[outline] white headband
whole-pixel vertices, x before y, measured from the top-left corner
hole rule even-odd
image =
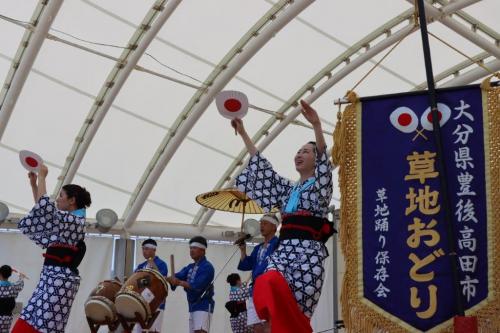
[[[279,225],[280,224],[278,219],[273,217],[269,215],[264,215],[261,219],[261,221],[266,221],[273,224],[278,227]]]
[[[142,245],[143,249],[144,248],[156,249],[157,247],[156,245],[152,244],[149,243],[149,244]]]
[[[191,247],[195,247],[203,249],[204,249],[208,248],[203,244],[198,242],[193,242],[188,245]]]

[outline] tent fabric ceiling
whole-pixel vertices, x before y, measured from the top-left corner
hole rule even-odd
[[[296,149],[314,135],[310,129],[289,122],[297,116],[296,101],[301,98],[311,99],[319,112],[326,132],[333,132],[337,109],[332,102],[354,86],[397,41],[399,33],[406,36],[390,54],[355,90],[361,96],[400,92],[425,88],[425,73],[419,33],[412,20],[413,1],[393,0],[311,1],[229,0],[195,1],[69,0],[31,1],[2,0],[0,7],[0,75],[3,79],[0,116],[5,116],[5,97],[14,92],[13,80],[36,43],[36,30],[28,22],[44,16],[44,10],[61,2],[45,37],[39,40],[40,45],[10,116],[0,118],[0,152],[2,181],[0,200],[6,202],[13,212],[23,213],[33,206],[27,177],[18,160],[17,153],[25,148],[39,153],[49,165],[49,192],[55,192],[65,179],[85,186],[92,192],[93,204],[88,214],[93,217],[100,208],[111,208],[132,224],[134,220],[238,226],[239,217],[229,213],[208,214],[195,203],[195,195],[227,185],[246,159],[241,141],[217,111],[212,98],[220,89],[240,90],[247,94],[251,105],[281,113],[286,120],[252,108],[245,119],[246,127],[279,172],[292,179],[297,177],[292,162]],[[499,4],[497,0],[459,0],[451,2],[436,0],[431,5],[450,15],[437,15],[429,26],[429,31],[465,54],[492,66],[491,71],[499,70],[500,41]],[[477,70],[478,66],[448,46],[430,36],[434,72],[438,86]],[[113,88],[111,74],[127,64],[163,12],[170,8],[171,12],[148,43],[105,113],[100,109],[103,91]],[[336,183],[333,204],[337,204],[340,196]],[[78,148],[82,140],[88,140],[88,148]],[[76,152],[82,155],[81,163],[73,159]],[[68,178],[66,172],[72,168],[76,175]],[[475,78],[476,82],[489,73],[483,72]],[[95,128],[95,135],[89,136],[89,129]],[[331,145],[331,134],[326,141]]]

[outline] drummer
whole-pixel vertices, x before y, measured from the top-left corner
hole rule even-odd
[[[186,266],[173,277],[166,278],[171,285],[174,291],[178,285],[183,287],[187,295],[188,304],[190,313],[189,320],[189,333],[205,333],[209,332],[211,319],[215,304],[213,298],[214,292],[213,287],[214,273],[214,269],[211,263],[205,258],[205,252],[208,245],[206,239],[201,236],[195,236],[189,241],[190,251],[190,255],[194,262]]]
[[[142,244],[142,250],[143,256],[146,260],[142,263],[138,265],[135,271],[142,269],[153,269],[159,271],[165,278],[168,274],[168,268],[166,263],[156,255],[157,243],[154,239],[145,239]],[[153,324],[149,330],[151,332],[161,332],[161,327],[162,325],[165,306],[165,303],[162,303],[159,308],[159,314]],[[138,324],[136,324],[133,329],[133,333],[138,333],[142,332],[142,327]]]

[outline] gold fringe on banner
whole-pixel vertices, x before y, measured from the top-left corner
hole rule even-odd
[[[492,255],[489,259],[488,265],[490,270],[489,277],[492,293],[488,304],[471,314],[478,317],[480,333],[493,332],[500,332],[500,86],[493,87],[489,82],[494,76],[500,77],[498,72],[483,81],[481,85],[483,97],[483,113],[485,137],[489,147],[485,147],[485,156],[486,172],[489,172],[489,182],[487,182],[487,190],[490,195],[488,202],[489,213],[488,217],[490,229],[488,231],[489,239],[488,246]]]
[[[361,287],[362,269],[361,254],[358,249],[361,242],[361,207],[359,183],[361,177],[360,162],[361,154],[360,140],[361,126],[360,118],[361,110],[361,103],[354,92],[349,92],[349,100],[351,104],[346,107],[335,129],[334,144],[332,151],[332,160],[339,165],[339,184],[341,195],[341,222],[339,236],[344,257],[346,270],[343,280],[341,296],[342,315],[347,332],[356,333],[395,333],[418,332],[397,318],[385,313],[365,299]],[[500,87],[492,87],[488,78],[482,84],[485,149],[485,160],[487,179],[488,208],[489,286],[489,298],[465,313],[469,316],[477,316],[481,333],[495,333],[500,332],[500,147]],[[428,332],[453,333],[453,321],[450,320]]]

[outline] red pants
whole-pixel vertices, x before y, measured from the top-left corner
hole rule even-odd
[[[258,317],[265,320],[270,323],[271,333],[311,333],[312,329],[310,324],[310,320],[298,307],[297,302],[290,289],[287,282],[280,272],[274,271],[268,271],[257,278],[254,287],[253,299]]]
[[[34,328],[28,323],[22,319],[20,317],[16,322],[11,332],[12,333],[39,333],[39,331]]]

